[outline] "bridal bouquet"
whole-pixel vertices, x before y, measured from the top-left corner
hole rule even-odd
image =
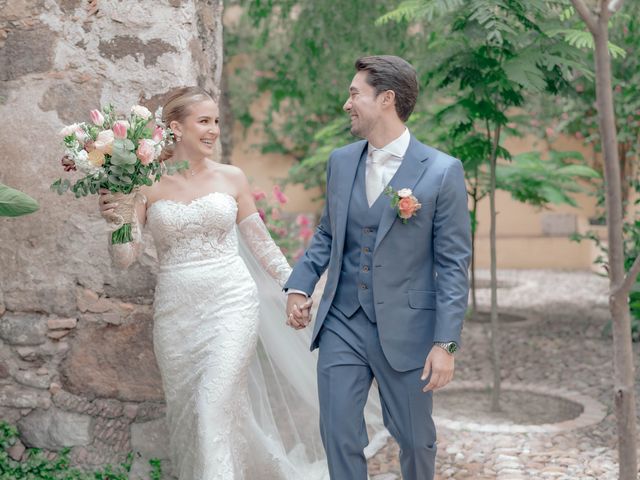
[[[96,194],[103,188],[115,193],[128,194],[136,193],[141,185],[151,186],[154,181],[158,181],[164,173],[171,173],[163,162],[157,161],[165,143],[170,140],[171,132],[163,127],[159,118],[153,119],[152,114],[145,106],[134,105],[127,116],[118,115],[112,106],[90,111],[90,122],[75,123],[64,127],[60,132],[65,149],[65,153],[61,160],[62,166],[66,172],[76,171],[84,175],[73,183],[67,179],[58,179],[50,187],[61,195],[70,189],[74,193],[76,198],[90,194]],[[132,227],[135,195],[128,195],[129,201],[119,201],[115,214],[118,219],[112,226],[112,244],[132,242]],[[173,169],[182,169],[185,165],[175,165]]]

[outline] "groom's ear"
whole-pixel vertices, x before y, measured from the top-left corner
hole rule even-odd
[[[386,90],[380,94],[382,97],[382,103],[383,107],[394,107],[395,109],[395,92],[392,90]]]

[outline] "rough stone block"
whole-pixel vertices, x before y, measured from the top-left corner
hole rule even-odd
[[[64,447],[89,444],[91,440],[90,433],[91,417],[59,410],[54,407],[47,410],[35,410],[17,423],[22,438],[26,445],[37,448],[43,448],[54,451]]]
[[[77,318],[59,318],[48,318],[47,323],[48,328],[53,330],[62,329],[74,329],[77,325]]]
[[[131,323],[120,326],[90,324],[77,331],[70,350],[61,366],[60,372],[64,389],[76,395],[85,395],[117,399],[123,401],[151,401],[163,399],[162,383],[152,347],[152,321],[149,315],[135,314]]]
[[[131,425],[131,446],[134,451],[140,453],[143,457],[165,459],[169,458],[168,441],[169,435],[165,419],[161,418],[156,420],[142,423],[135,423]]]
[[[160,39],[152,39],[145,43],[137,37],[126,35],[121,36],[117,36],[108,41],[100,41],[98,48],[101,55],[113,61],[124,58],[128,55],[143,57],[144,65],[147,67],[155,64],[160,56],[167,53],[175,53],[176,49],[170,44]]]
[[[22,442],[18,440],[14,445],[9,448],[7,452],[10,458],[14,460],[15,461],[20,461],[22,458],[26,450],[26,448]]]
[[[31,30],[15,29],[9,30],[4,46],[0,51],[0,64],[2,68],[0,72],[0,80],[5,81],[15,80],[27,74],[46,72],[52,68],[56,35],[48,28],[42,26]]]
[[[64,337],[69,334],[72,330],[55,330],[47,333],[47,337],[48,337],[54,340],[58,340]]]
[[[39,345],[45,342],[47,329],[46,321],[46,317],[37,314],[25,313],[7,313],[0,318],[0,338],[12,345],[19,345],[23,346],[32,345]]]
[[[49,408],[51,401],[50,394],[45,391],[28,387],[24,387],[16,385],[0,385],[0,406],[16,408]]]
[[[45,390],[49,388],[50,384],[50,377],[47,375],[37,375],[39,373],[28,370],[18,370],[13,373],[14,379],[19,383],[25,386],[32,387]]]

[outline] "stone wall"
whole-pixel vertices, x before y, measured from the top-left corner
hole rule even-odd
[[[88,119],[89,110],[110,103],[123,110],[138,102],[154,110],[173,87],[197,83],[217,93],[222,67],[222,0],[0,0],[0,118],[4,119],[0,141],[0,182],[29,193],[42,205],[34,215],[12,219],[0,218],[0,418],[18,425],[23,433],[22,444],[52,451],[69,445],[76,464],[91,465],[120,462],[131,449],[144,456],[166,457],[166,437],[163,431],[163,392],[151,345],[151,305],[154,282],[155,254],[149,245],[141,261],[126,272],[113,270],[106,250],[107,231],[97,212],[96,197],[75,200],[71,194],[60,197],[48,189],[50,183],[63,174],[59,161],[62,151],[57,133],[65,124]],[[11,450],[14,457],[22,456],[22,445]]]

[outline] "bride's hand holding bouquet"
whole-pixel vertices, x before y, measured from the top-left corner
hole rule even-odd
[[[73,183],[68,179],[58,179],[50,187],[61,195],[70,189],[77,198],[106,191],[111,192],[117,200],[117,207],[109,212],[103,212],[103,216],[107,219],[112,230],[112,244],[128,243],[132,241],[132,225],[134,229],[135,202],[140,198],[139,189],[142,185],[150,186],[165,173],[173,173],[159,158],[165,143],[172,140],[170,130],[164,127],[160,119],[161,115],[156,114],[155,122],[151,112],[144,106],[134,105],[127,116],[117,115],[112,106],[90,112],[90,122],[74,123],[63,128],[60,133],[63,138],[65,153],[61,160],[65,172],[79,172],[84,175]],[[171,166],[172,170],[186,168],[181,163]]]

